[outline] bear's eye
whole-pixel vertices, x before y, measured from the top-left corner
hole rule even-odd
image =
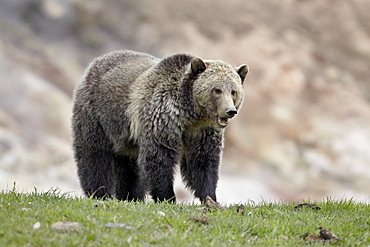
[[[216,94],[221,94],[222,92],[222,90],[218,88],[215,88],[214,91]]]
[[[231,93],[232,96],[235,96],[236,95],[236,91],[234,90],[232,90]]]

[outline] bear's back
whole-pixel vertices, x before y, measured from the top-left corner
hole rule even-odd
[[[74,94],[74,100],[75,104],[90,105],[91,111],[95,111],[96,105],[113,104],[123,104],[122,107],[127,107],[127,102],[131,84],[142,74],[156,64],[157,64],[159,59],[148,54],[131,51],[122,50],[109,53],[94,59],[87,69],[83,78],[77,87]]]
[[[83,83],[95,83],[99,82],[99,84],[103,83],[118,83],[124,81],[126,82],[133,81],[139,76],[159,61],[159,59],[155,57],[148,54],[132,51],[123,50],[119,51],[112,52],[97,58],[91,63],[86,72]]]

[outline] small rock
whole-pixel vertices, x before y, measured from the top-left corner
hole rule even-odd
[[[318,236],[314,234],[309,235],[307,238],[309,241],[321,241],[322,239]]]
[[[52,224],[51,229],[61,231],[69,231],[67,232],[74,231],[80,231],[82,229],[82,225],[81,224],[77,222],[64,221],[60,221]]]
[[[309,208],[311,208],[315,210],[321,210],[321,207],[316,205],[317,204],[309,203],[301,203],[303,204],[299,204],[293,208],[296,210],[298,210],[302,209],[303,206],[305,206]]]
[[[310,236],[308,232],[305,233],[305,234],[298,236],[301,237],[310,241],[315,241],[330,242],[334,240],[337,241],[339,240],[339,237],[338,237],[332,233],[327,229],[322,227],[319,227],[320,231],[320,235],[312,234]]]
[[[203,216],[198,216],[190,218],[190,220],[195,221],[193,222],[198,222],[204,224],[208,224],[210,220],[210,218]]]
[[[338,237],[332,233],[327,229],[323,227],[319,227],[320,231],[320,238],[324,239],[325,240],[339,240],[339,237]]]
[[[35,222],[37,223],[33,224],[33,229],[35,230],[40,228],[41,227],[41,223],[39,222]]]
[[[130,226],[125,223],[110,223],[110,222],[106,224],[105,227],[110,228],[120,228],[130,229],[134,228]]]
[[[240,204],[239,206],[238,204],[237,211],[236,209],[237,213],[241,213],[239,214],[244,215],[245,211],[245,209],[244,205]]]
[[[284,236],[286,235],[281,235],[282,238],[288,240],[290,238],[286,236]]]
[[[160,212],[159,210],[158,215],[162,216],[165,216],[165,213],[161,211]]]

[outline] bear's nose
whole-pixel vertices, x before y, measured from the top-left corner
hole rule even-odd
[[[237,113],[237,110],[234,108],[229,108],[231,109],[227,109],[226,112],[227,116],[230,118],[234,117]]]

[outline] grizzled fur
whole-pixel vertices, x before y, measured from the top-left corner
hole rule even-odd
[[[243,91],[242,84],[249,68],[244,65],[237,68],[220,61],[202,60],[189,55],[179,54],[160,59],[147,54],[129,51],[117,51],[95,59],[87,70],[81,83],[77,86],[74,95],[72,126],[73,147],[81,186],[86,195],[100,198],[111,195],[123,200],[142,200],[148,191],[155,201],[176,200],[173,188],[174,171],[176,164],[180,163],[181,174],[186,186],[192,190],[197,198],[204,202],[207,195],[216,200],[215,190],[217,185],[224,129],[228,125],[228,120],[236,114],[243,101]]]

